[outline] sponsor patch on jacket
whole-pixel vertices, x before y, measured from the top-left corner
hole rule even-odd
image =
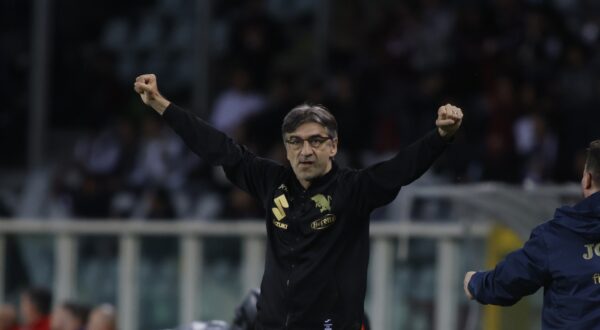
[[[288,229],[288,224],[275,220],[273,220],[273,224],[277,227],[281,229],[285,229],[284,230]]]
[[[326,228],[332,225],[336,220],[336,216],[333,214],[329,214],[325,216],[312,222],[311,223],[310,225],[311,229],[316,230],[321,230]]]
[[[272,208],[272,212],[275,217],[273,224],[277,227],[281,229],[287,229],[289,225],[283,222],[283,221],[286,216],[285,210],[289,208],[289,204],[286,198],[285,194],[281,194],[272,201],[276,207]]]

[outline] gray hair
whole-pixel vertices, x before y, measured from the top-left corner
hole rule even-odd
[[[305,103],[295,107],[291,110],[288,113],[285,117],[282,124],[282,135],[293,132],[301,125],[310,122],[319,124],[326,128],[330,137],[337,138],[337,122],[334,116],[322,105],[316,105]]]

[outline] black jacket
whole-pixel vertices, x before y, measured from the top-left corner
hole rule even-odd
[[[324,176],[312,182],[310,188],[305,191],[296,178],[291,168],[256,156],[193,114],[171,104],[163,114],[165,120],[193,151],[210,163],[223,166],[228,178],[237,186],[259,199],[266,211],[267,242],[266,261],[258,307],[257,329],[359,329],[362,323],[369,253],[369,216],[371,211],[392,201],[402,186],[410,183],[422,175],[446,147],[446,142],[434,130],[390,159],[362,170],[339,168],[334,162],[333,169]]]

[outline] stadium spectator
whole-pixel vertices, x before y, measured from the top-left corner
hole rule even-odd
[[[121,144],[117,137],[115,130],[111,127],[96,130],[92,135],[77,141],[74,152],[74,158],[76,165],[75,169],[82,180],[71,193],[73,205],[73,215],[86,218],[96,218],[107,217],[109,213],[109,207],[111,195],[113,191],[111,186],[117,169],[118,163],[121,153]]]
[[[15,308],[12,305],[4,304],[0,306],[0,330],[18,330],[17,317]]]
[[[156,118],[152,116],[147,116],[143,118],[142,127],[142,134],[136,159],[135,164],[129,177],[129,184],[135,187],[146,189],[160,187],[167,187],[174,188],[180,186],[184,180],[185,173],[182,163],[183,163],[184,149],[182,144],[170,130],[165,129],[164,125]]]
[[[112,305],[106,304],[102,304],[91,311],[88,323],[87,322],[86,330],[115,330],[117,327],[116,313],[115,309]]]
[[[33,288],[25,290],[21,295],[20,304],[20,312],[22,323],[21,330],[50,330],[50,316],[52,300],[52,294],[47,289],[41,288]]]
[[[242,132],[239,131],[244,120],[263,109],[266,101],[263,95],[254,91],[251,84],[251,77],[246,69],[241,67],[238,67],[233,69],[230,85],[217,97],[212,114],[211,123],[217,128],[233,136],[239,137]]]
[[[83,330],[87,322],[89,310],[86,306],[71,302],[65,302],[56,307],[52,313],[51,318],[51,330]]]
[[[522,117],[515,122],[513,130],[517,153],[522,164],[522,169],[521,178],[524,183],[541,183],[546,181],[552,177],[555,164],[558,145],[557,138],[550,128],[547,120],[541,114],[533,113]]]
[[[539,288],[544,287],[544,304],[542,312],[542,329],[596,329],[600,323],[600,311],[597,307],[600,294],[600,224],[600,147],[600,139],[590,143],[581,180],[581,189],[585,199],[572,207],[566,206],[557,209],[553,219],[540,225],[533,230],[530,238],[522,248],[510,254],[491,271],[467,272],[464,279],[464,288],[466,296],[481,303],[508,306],[513,305],[523,297],[535,293]]]
[[[257,84],[262,87],[266,84],[267,78],[273,66],[273,61],[279,54],[284,42],[282,28],[275,20],[266,9],[265,0],[251,0],[240,3],[242,10],[238,10],[237,14],[231,23],[231,30],[228,42],[231,55],[233,61],[239,63],[248,69],[247,73],[251,75]]]

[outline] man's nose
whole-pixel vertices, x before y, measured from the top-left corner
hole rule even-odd
[[[313,154],[313,150],[308,141],[304,140],[306,141],[303,141],[303,145],[301,151],[301,155],[307,156]]]

